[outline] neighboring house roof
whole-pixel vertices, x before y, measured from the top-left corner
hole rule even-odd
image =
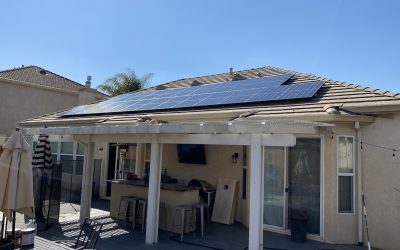
[[[245,112],[254,112],[250,118],[263,119],[288,118],[298,117],[329,115],[333,116],[338,115],[351,117],[360,116],[351,111],[353,107],[400,105],[400,95],[395,93],[332,80],[308,74],[304,74],[293,71],[272,67],[262,67],[252,69],[237,71],[231,74],[230,72],[205,76],[181,79],[150,88],[142,91],[155,91],[159,89],[188,87],[193,86],[231,81],[232,78],[237,79],[267,77],[285,74],[293,74],[288,83],[295,84],[306,82],[321,81],[325,83],[315,96],[309,99],[259,103],[253,104],[240,104],[232,106],[226,106],[187,108],[181,110],[151,111],[132,114],[112,115],[113,114],[96,115],[89,117],[76,117],[62,118],[59,113],[52,114],[34,119],[25,122],[26,125],[44,122],[49,122],[66,123],[73,122],[82,123],[86,122],[90,123],[99,121],[120,123],[127,122],[135,122],[145,115],[150,115],[159,119],[172,116],[179,117],[190,116],[201,119],[202,115],[209,116],[215,114],[215,117],[229,117],[228,113],[232,117]],[[371,110],[370,114],[375,113]]]
[[[0,71],[0,79],[5,79],[36,85],[53,88],[70,91],[77,92],[86,86],[54,73],[50,71],[37,66],[23,66],[16,68]],[[97,94],[105,95],[99,92]]]

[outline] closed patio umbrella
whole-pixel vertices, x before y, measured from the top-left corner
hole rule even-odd
[[[52,167],[52,156],[49,138],[50,137],[46,134],[39,135],[37,146],[35,146],[34,153],[32,158],[33,178],[34,183],[33,187],[34,193],[35,215],[37,220],[42,221],[44,217],[42,209],[44,194],[45,181],[45,177],[47,177],[45,168]]]
[[[52,165],[52,156],[49,138],[50,137],[46,134],[41,134],[40,136],[39,134],[38,142],[34,150],[33,158],[32,163],[33,168],[42,167],[51,167]]]
[[[3,146],[4,150],[0,157],[0,211],[3,212],[8,219],[13,219],[13,229],[15,226],[15,212],[21,213],[33,218],[33,190],[32,175],[31,158],[29,152],[29,145],[24,138],[22,132],[17,128],[8,140]]]

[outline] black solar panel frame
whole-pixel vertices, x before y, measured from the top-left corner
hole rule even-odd
[[[184,109],[196,107],[202,108],[229,105],[239,105],[263,102],[268,102],[289,100],[310,98],[318,91],[324,82],[314,82],[283,85],[292,75],[282,75],[276,77],[260,78],[236,81],[227,83],[213,84],[184,88],[180,88],[154,91],[124,94],[99,103],[77,107],[65,112],[62,116],[66,117],[85,116],[105,114],[135,113],[139,112]],[[220,90],[220,92],[213,92],[209,90]],[[270,82],[265,83],[266,79]],[[228,85],[229,89],[225,89]]]

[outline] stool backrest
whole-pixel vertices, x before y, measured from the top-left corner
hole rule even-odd
[[[75,244],[75,249],[78,248],[82,248],[82,246],[85,250],[86,248],[90,249],[94,249],[95,247],[101,232],[103,225],[103,224],[91,219],[87,218],[86,218],[83,225],[82,226],[79,235]]]

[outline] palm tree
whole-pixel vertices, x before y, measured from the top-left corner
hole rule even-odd
[[[126,72],[118,73],[113,76],[109,78],[102,84],[98,86],[98,89],[105,92],[113,97],[119,95],[143,89],[149,82],[153,75],[152,73],[146,74],[141,77],[137,76],[133,69],[127,68]]]

